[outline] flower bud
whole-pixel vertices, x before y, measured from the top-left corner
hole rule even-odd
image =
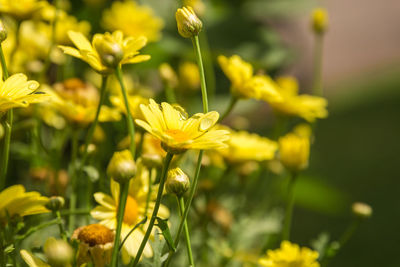
[[[202,29],[202,23],[198,17],[196,15],[192,7],[184,7],[178,9],[175,15],[177,23],[178,31],[181,36],[185,38],[191,38],[198,35],[199,33]]]
[[[129,180],[135,176],[136,172],[136,165],[131,153],[129,150],[125,150],[120,152],[115,152],[112,158],[109,163],[107,170],[107,174],[118,183],[122,183],[129,182]]]
[[[166,187],[167,193],[172,194],[174,194],[179,197],[183,196],[185,192],[189,189],[190,185],[190,180],[188,176],[179,168],[175,168],[168,171],[168,174],[166,183]]]
[[[293,172],[298,172],[308,167],[308,163],[310,146],[309,138],[301,137],[293,133],[289,133],[279,139],[279,150],[280,160],[283,165],[288,169]]]
[[[94,46],[99,55],[101,60],[104,65],[108,67],[113,68],[117,67],[123,58],[123,50],[121,46],[116,42],[112,39],[110,35],[105,34],[103,38],[99,39],[98,39],[94,42]]]
[[[73,250],[69,244],[65,241],[61,240],[57,240],[54,238],[49,238],[45,243],[44,247],[44,251],[47,259],[50,266],[55,267],[61,267],[70,266],[70,264],[73,258],[74,254]]]
[[[372,209],[368,204],[360,202],[354,202],[352,206],[352,210],[353,214],[357,216],[357,217],[364,218],[369,218],[372,214],[373,210]]]
[[[0,20],[0,43],[1,43],[6,40],[7,36],[7,32],[4,24],[2,20]]]
[[[317,8],[312,11],[312,27],[315,33],[318,34],[322,34],[327,31],[328,25],[328,14],[326,10],[322,8]]]
[[[52,211],[58,211],[64,207],[65,201],[63,197],[59,196],[53,196],[49,198],[49,201],[46,205],[46,209],[47,208]]]
[[[143,164],[147,167],[150,168],[154,168],[161,167],[163,162],[163,161],[162,157],[158,154],[152,154],[146,153],[141,156]]]

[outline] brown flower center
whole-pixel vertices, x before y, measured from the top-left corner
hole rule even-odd
[[[110,229],[105,226],[98,224],[92,224],[86,226],[82,228],[78,235],[78,239],[86,243],[90,246],[94,246],[109,243],[114,241],[114,234]]]
[[[126,205],[124,215],[123,222],[129,225],[135,224],[137,220],[139,214],[138,205],[137,201],[132,197],[130,196],[128,196],[126,203]]]

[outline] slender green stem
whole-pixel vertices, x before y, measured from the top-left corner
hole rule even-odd
[[[7,117],[5,122],[4,123],[4,127],[5,133],[4,137],[1,162],[0,163],[0,190],[1,190],[5,187],[6,183],[6,177],[8,166],[9,154],[11,135],[13,119],[13,111],[11,108],[7,113]],[[0,58],[2,70],[2,78],[4,82],[8,77],[9,76],[7,67],[2,47],[1,43],[0,46]]]
[[[189,197],[186,203],[185,209],[183,214],[181,217],[180,223],[176,235],[174,242],[175,247],[177,247],[179,243],[180,237],[182,233],[190,208],[196,190],[200,172],[202,158],[203,156],[203,151],[200,151],[199,154],[195,171],[193,182],[191,185],[189,193]],[[165,267],[169,266],[172,257],[174,253],[172,250],[169,253],[168,257],[164,265]]]
[[[67,237],[63,223],[60,211],[56,211],[54,212],[56,216],[56,217],[59,221],[58,226],[59,224],[59,229],[61,238],[66,241],[67,241]]]
[[[207,92],[208,92],[211,99],[212,100],[215,95],[216,91],[216,80],[214,68],[213,64],[213,60],[211,51],[208,40],[206,29],[202,29],[204,30],[199,34],[201,35],[201,39],[200,41],[202,49],[204,56],[204,61],[205,71],[207,78],[207,88],[208,88]]]
[[[323,50],[323,35],[321,34],[316,34],[315,37],[314,58],[313,74],[313,78],[312,91],[314,95],[319,96],[323,96],[322,75]]]
[[[192,41],[195,53],[198,66],[200,74],[201,86],[202,96],[203,108],[203,112],[206,113],[208,112],[208,101],[206,84],[204,70],[200,47],[199,40],[198,36],[193,36]]]
[[[146,215],[149,207],[149,204],[152,192],[153,180],[154,180],[156,175],[157,175],[157,171],[156,168],[152,168],[149,175],[148,180],[148,191],[146,199],[145,213]]]
[[[123,96],[126,110],[127,114],[126,115],[127,124],[129,132],[130,138],[130,148],[133,158],[135,158],[135,128],[131,112],[130,111],[128,98],[125,86],[123,81],[122,70],[120,66],[118,66],[115,72],[120,84],[121,89]]]
[[[18,50],[20,43],[20,30],[21,22],[23,21],[17,20],[16,24],[15,39],[15,44],[11,52],[10,53],[9,60],[10,64],[12,62],[14,62],[14,58],[17,50]],[[11,66],[11,73],[13,69]]]
[[[290,236],[290,230],[292,218],[293,209],[294,205],[294,193],[295,183],[297,175],[296,173],[292,173],[289,181],[288,188],[287,200],[285,214],[282,231],[282,240],[289,240]]]
[[[94,120],[90,127],[86,137],[86,139],[83,152],[82,159],[80,163],[80,167],[79,170],[81,170],[84,166],[86,162],[88,155],[88,146],[91,144],[95,130],[98,124],[100,112],[101,112],[101,108],[104,103],[105,98],[106,94],[106,88],[108,77],[109,76],[106,75],[102,76],[102,82],[100,92],[100,99],[97,108]]]
[[[189,230],[188,227],[186,219],[184,222],[184,227],[186,243],[187,250],[189,263],[191,267],[193,267],[195,266],[192,252],[191,245]],[[181,196],[182,197],[177,197],[178,207],[179,207],[180,215],[183,216],[184,214],[185,209],[185,205],[183,197]]]
[[[60,220],[57,218],[52,220],[36,226],[30,228],[22,235],[17,235],[16,234],[15,239],[19,241],[23,240],[32,234],[42,229],[52,225],[59,224]]]
[[[123,221],[126,203],[128,195],[129,189],[129,182],[125,183],[120,183],[120,193],[118,206],[117,219],[117,224],[114,242],[114,244],[111,261],[111,267],[115,267],[117,266],[118,258],[119,247],[121,232]]]
[[[220,122],[224,120],[230,113],[231,112],[238,101],[239,99],[233,96],[232,96],[228,107],[225,111],[223,115],[221,116],[219,120]]]
[[[76,210],[77,200],[77,175],[76,168],[77,161],[78,147],[78,131],[75,129],[73,129],[72,134],[71,140],[72,144],[71,155],[71,160],[69,168],[69,176],[71,180],[71,192],[69,210],[71,212],[69,218],[68,229],[71,234],[75,227],[75,215],[72,211]]]
[[[161,202],[162,195],[164,190],[164,186],[167,175],[168,169],[171,161],[173,157],[173,154],[169,153],[167,153],[164,163],[162,174],[159,185],[156,201],[150,221],[147,229],[143,239],[136,255],[135,259],[131,262],[130,266],[132,267],[137,266],[138,263],[152,231],[158,212]]]

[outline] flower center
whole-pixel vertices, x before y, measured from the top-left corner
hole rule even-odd
[[[187,133],[181,130],[177,129],[169,129],[164,132],[175,140],[175,141],[180,142],[184,142],[190,139]]]
[[[108,243],[113,242],[114,238],[114,234],[110,229],[105,226],[98,224],[93,224],[85,226],[81,229],[78,235],[78,239],[88,244],[91,246],[99,245]]]
[[[138,207],[138,203],[137,202],[133,197],[129,196],[127,198],[125,210],[124,215],[123,222],[129,225],[136,223],[139,213]]]

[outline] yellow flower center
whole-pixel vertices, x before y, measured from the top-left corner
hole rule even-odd
[[[138,203],[137,202],[133,197],[129,196],[128,197],[126,203],[126,205],[124,215],[123,222],[129,225],[136,223],[139,213],[138,207]]]
[[[180,142],[184,142],[190,139],[186,132],[183,131],[178,129],[169,129],[164,132],[175,140],[175,141]]]
[[[78,237],[79,240],[88,244],[91,246],[99,245],[109,243],[114,241],[114,234],[110,229],[105,226],[98,224],[92,224],[81,228],[79,232]]]

